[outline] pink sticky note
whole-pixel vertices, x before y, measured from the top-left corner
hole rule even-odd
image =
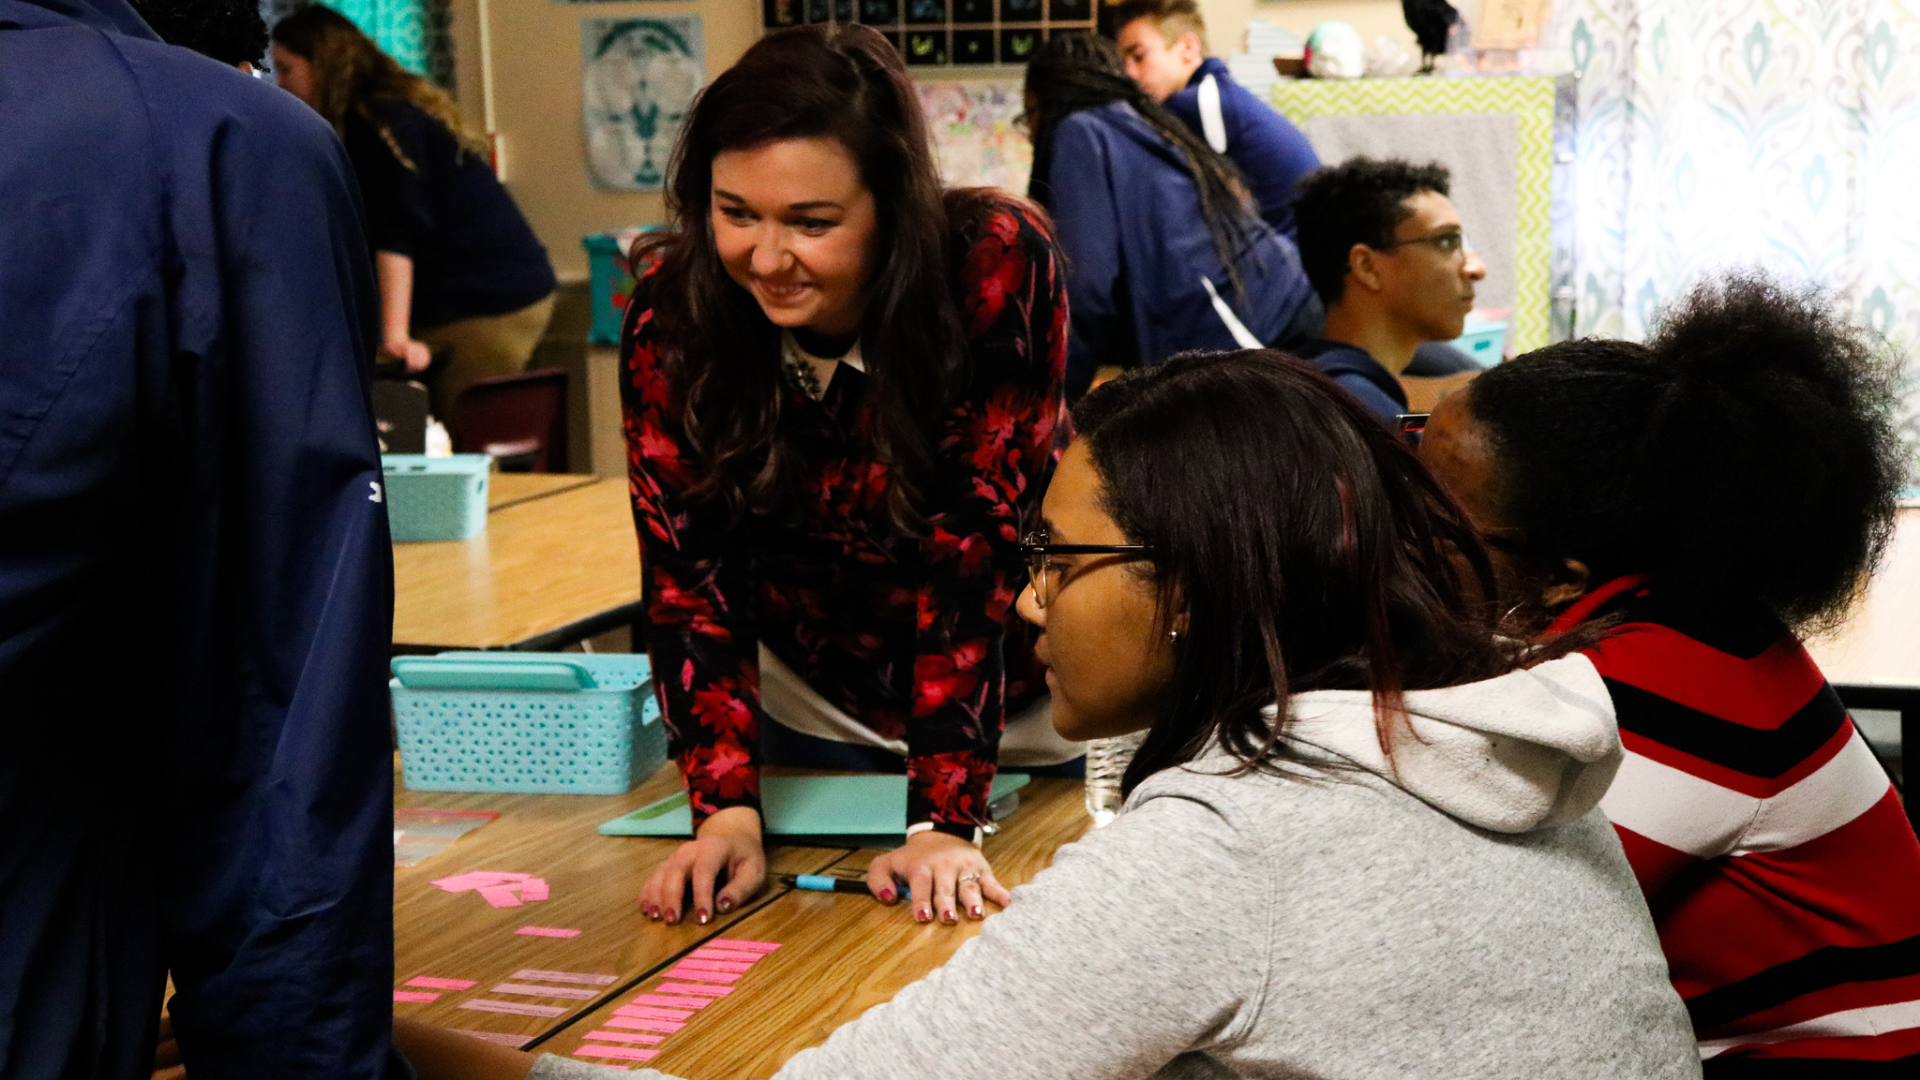
[[[779,943],[725,939],[721,938],[708,942],[708,947],[740,950],[761,953],[769,953],[781,947]]]
[[[597,1030],[585,1034],[584,1039],[611,1042],[628,1042],[652,1045],[664,1041],[665,1036],[661,1035],[635,1032],[626,1032],[607,1030]]]
[[[651,993],[643,993],[632,999],[631,1004],[656,1006],[685,1009],[700,1009],[711,1003],[710,999],[703,997],[682,996]]]
[[[655,1006],[628,1004],[615,1009],[615,1015],[680,1022],[684,1022],[691,1018],[692,1013],[684,1010],[654,1007]]]
[[[707,985],[698,983],[668,982],[654,988],[657,992],[672,994],[689,994],[715,998],[727,996],[733,992],[734,987]]]
[[[538,985],[508,982],[504,982],[493,987],[490,992],[524,996],[536,996],[553,997],[577,1000],[591,1000],[599,996],[599,991],[571,987]]]
[[[462,991],[470,989],[477,985],[474,981],[420,976],[407,980],[405,985],[410,986],[441,990]]]
[[[762,953],[711,948],[698,948],[689,954],[689,958],[695,959],[744,963],[750,965],[767,955]]]
[[[543,878],[533,877],[522,883],[520,889],[520,896],[522,900],[530,902],[546,901],[549,897],[549,888],[547,883]]]
[[[597,986],[610,985],[616,981],[616,976],[612,975],[582,973],[537,969],[522,969],[512,974],[511,979],[544,982],[553,982]]]
[[[470,1029],[450,1029],[465,1035],[518,1049],[535,1036],[495,1032],[489,1032]]]
[[[658,1050],[624,1046],[601,1045],[587,1044],[574,1051],[575,1056],[585,1056],[640,1061],[647,1061],[657,1056]]]
[[[664,973],[669,978],[705,981],[726,984],[734,983],[740,978],[740,974],[688,968],[684,963]]]
[[[669,1034],[679,1031],[684,1027],[684,1023],[644,1018],[620,1016],[610,1016],[603,1021],[604,1026],[612,1028],[647,1031]]]
[[[394,990],[393,995],[394,1002],[431,1002],[436,1000],[441,994],[429,992]]]
[[[687,959],[681,962],[680,966],[695,970],[742,973],[751,969],[753,964],[721,960]]]
[[[484,886],[478,889],[479,894],[494,908],[506,908],[522,906],[522,900],[511,886],[505,885]]]
[[[472,999],[458,1003],[459,1008],[479,1011],[543,1017],[553,1017],[562,1015],[568,1011],[566,1008],[528,1003],[497,1001],[489,999]]]
[[[455,893],[474,889],[477,885],[472,876],[463,874],[434,880],[430,883],[446,891]]]
[[[551,937],[556,938],[570,938],[578,936],[582,931],[575,929],[555,928],[532,926],[523,926],[514,932],[519,935]]]

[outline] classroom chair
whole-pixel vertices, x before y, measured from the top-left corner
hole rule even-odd
[[[487,453],[495,458],[502,472],[567,472],[568,438],[566,410],[568,388],[566,372],[560,369],[543,369],[519,374],[489,377],[474,382],[461,393],[453,414],[452,435],[456,453]]]

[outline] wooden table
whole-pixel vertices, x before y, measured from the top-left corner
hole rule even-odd
[[[632,622],[640,613],[641,588],[638,549],[625,480],[557,477],[493,476],[501,499],[490,511],[486,531],[467,541],[394,544],[395,591],[394,652],[417,653],[457,649],[549,650]]]
[[[597,835],[597,824],[678,789],[679,779],[670,763],[630,794],[615,797],[459,795],[397,791],[399,807],[499,811],[501,816],[415,867],[395,871],[396,987],[417,975],[477,981],[471,991],[447,992],[432,1003],[396,1003],[397,1015],[448,1027],[525,1037],[527,1047],[568,1056],[619,1007],[663,980],[662,973],[699,944],[719,936],[781,942],[782,946],[743,977],[732,994],[705,1008],[685,1030],[668,1037],[652,1065],[693,1080],[769,1077],[796,1051],[823,1041],[833,1030],[932,970],[979,930],[979,923],[917,925],[901,904],[887,909],[866,896],[797,891],[771,886],[746,907],[702,927],[686,921],[674,928],[643,919],[633,901],[646,874],[673,851],[678,841]],[[984,846],[998,877],[1011,888],[1048,866],[1055,851],[1089,828],[1079,781],[1036,778],[1022,793],[1022,806]],[[551,901],[495,910],[471,893],[447,894],[430,881],[472,870],[518,871],[544,876],[553,888]],[[485,992],[521,968],[607,974],[616,978],[591,1000],[528,998]],[[821,872],[859,879],[876,851],[774,845],[768,849],[771,874]],[[464,1010],[459,1003],[481,997],[562,1006],[566,1012],[550,1019]],[[523,937],[511,932],[524,924],[582,929],[572,940]]]
[[[493,473],[489,478],[489,512],[594,483],[597,478],[591,475],[557,473]]]

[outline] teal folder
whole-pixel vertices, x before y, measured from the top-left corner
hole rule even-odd
[[[795,776],[763,777],[762,800],[766,834],[778,836],[902,836],[906,829],[907,779],[902,775],[859,775],[851,776]],[[691,812],[684,791],[599,825],[600,834],[665,837],[691,837]],[[991,804],[1027,785],[1030,779],[1026,774],[997,774],[988,800]]]

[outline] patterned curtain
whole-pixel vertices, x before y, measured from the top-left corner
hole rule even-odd
[[[1911,354],[1920,337],[1920,134],[1920,0],[1565,0],[1549,34],[1581,71],[1576,169],[1577,334],[1642,338],[1662,305],[1714,268],[1757,265],[1788,278],[1831,287],[1858,319]],[[1905,431],[1920,471],[1920,373],[1909,370]]]

